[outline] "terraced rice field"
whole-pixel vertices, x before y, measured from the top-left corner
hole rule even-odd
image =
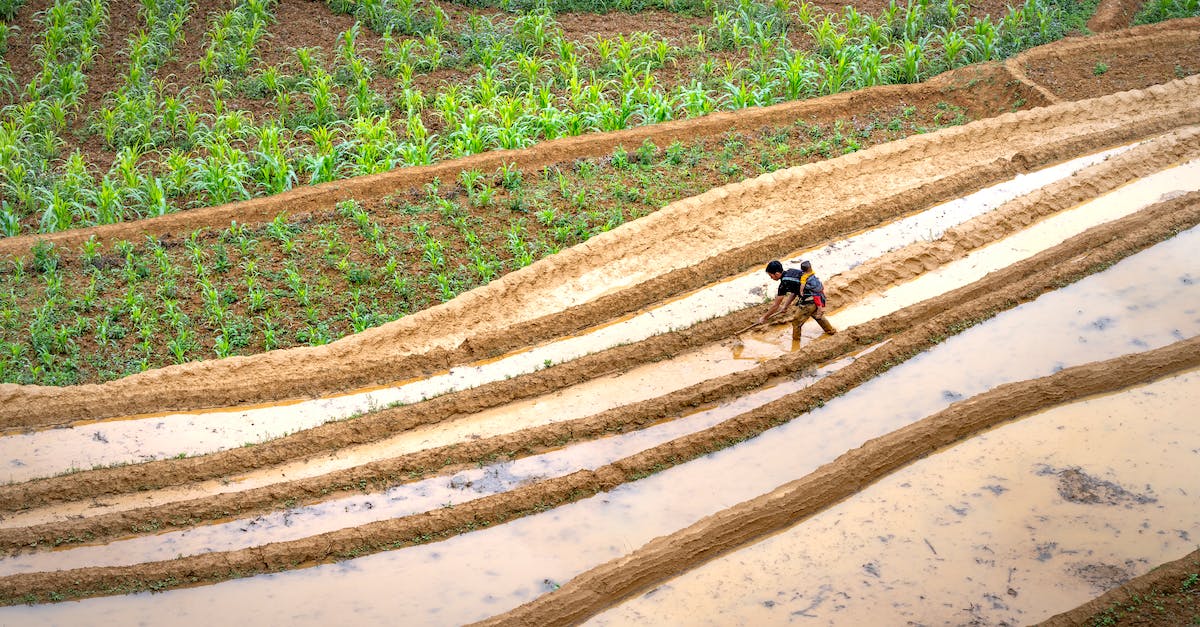
[[[245,262],[233,219],[258,241],[289,233],[299,239],[329,214],[384,224],[391,198],[475,170],[525,173],[609,166],[644,146],[646,182],[668,170],[672,143],[728,148],[765,129],[851,128],[902,103],[897,135],[745,178],[690,180],[642,214],[447,298],[328,342],[157,366],[125,377],[98,368],[74,385],[0,383],[0,625],[268,623],[545,624],[1085,624],[1114,613],[1123,592],[1161,584],[1177,592],[1145,615],[1175,625],[1195,618],[1195,496],[1200,490],[1200,278],[1193,254],[1200,236],[1200,19],[1185,19],[1047,44],[1001,61],[969,66],[915,85],[886,86],[541,143],[511,153],[493,151],[154,218],[1,239],[0,253],[21,261],[28,282],[91,272],[79,255],[97,245],[96,271],[137,272],[136,252],[115,242],[142,238],[182,252],[192,231],[206,267],[218,245]],[[809,259],[826,285],[833,336],[808,323],[797,341],[785,319],[749,329],[775,293],[763,265],[775,257],[792,266]],[[126,291],[163,278],[150,270]],[[964,116],[948,126],[936,111]],[[902,125],[928,114],[927,128]]]

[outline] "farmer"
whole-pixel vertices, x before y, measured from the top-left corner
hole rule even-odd
[[[781,262],[777,260],[773,260],[766,265],[766,272],[771,279],[780,281],[777,294],[768,311],[757,321],[761,324],[777,312],[786,310],[793,300],[798,299],[798,310],[792,322],[792,339],[797,342],[800,338],[800,328],[810,317],[816,320],[826,334],[832,335],[838,332],[825,317],[825,295],[823,285],[819,278],[813,273],[811,263],[806,260],[801,263],[800,269],[789,269],[785,271]]]

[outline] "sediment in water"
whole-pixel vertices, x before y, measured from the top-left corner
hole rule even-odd
[[[68,588],[77,597],[140,590],[151,584],[169,587],[274,571],[395,548],[461,533],[576,500],[724,447],[786,421],[905,360],[972,323],[1092,273],[1200,221],[1200,193],[1193,193],[1088,231],[1026,261],[997,272],[979,282],[900,312],[921,322],[849,366],[804,390],[729,420],[713,428],[663,444],[594,470],[582,471],[458,506],[256,548],[125,567],[108,567],[16,575],[0,579],[0,588],[9,593],[2,602],[17,603],[31,595],[44,601]],[[1172,346],[1186,357],[1172,357],[1167,371],[1179,370],[1198,358],[1194,340]],[[838,352],[837,344],[860,341],[863,329],[851,330],[817,344]],[[1042,405],[1086,384],[1082,381],[1054,379],[1065,391],[1042,394]],[[946,436],[930,435],[904,445],[920,452],[928,442],[948,443]],[[872,476],[859,474],[851,487],[824,483],[819,491],[839,494]],[[1108,368],[1099,369],[1122,377],[1139,370],[1135,368]],[[998,413],[1016,403],[998,403]]]

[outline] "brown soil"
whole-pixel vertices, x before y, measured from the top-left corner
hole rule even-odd
[[[567,13],[556,16],[556,20],[563,31],[565,37],[575,40],[587,42],[595,38],[615,39],[619,35],[627,36],[636,32],[652,32],[659,38],[665,39],[676,45],[687,44],[694,44],[697,31],[707,29],[713,21],[709,18],[692,17],[663,11],[649,11],[634,15],[621,13],[596,14],[592,13]]]
[[[597,377],[674,355],[702,344],[719,341],[746,324],[756,311],[748,310],[690,328],[588,356],[538,372],[408,406],[367,415],[348,423],[334,423],[301,432],[248,449],[236,449],[185,460],[170,460],[92,471],[0,488],[0,509],[19,509],[189,483],[233,475],[384,438],[416,426],[453,420],[488,408],[547,393]],[[286,493],[328,497],[365,481],[376,488],[391,487],[401,478],[447,465],[476,463],[495,456],[563,442],[564,436],[576,440],[639,426],[669,413],[712,402],[715,390],[738,390],[760,385],[762,380],[793,372],[797,357],[771,361],[750,372],[730,376],[676,395],[670,404],[644,404],[586,419],[562,423],[512,436],[455,445],[290,484],[205,500],[202,509],[195,503],[179,504],[68,523],[0,532],[0,545],[12,549],[35,544],[54,545],[69,537],[94,539],[134,528],[156,527],[151,521],[183,521],[253,513],[271,508]],[[1047,188],[1016,200],[951,230],[936,241],[917,243],[872,260],[829,280],[832,307],[843,307],[864,296],[958,259],[973,249],[1003,237],[1043,217],[1071,207],[1173,163],[1200,155],[1200,129],[1192,126],[1105,161]],[[872,342],[877,336],[895,334],[913,323],[913,312],[893,314],[848,336],[857,339],[830,353],[830,342],[801,351],[800,362],[813,363],[839,358]]]
[[[989,275],[981,281],[905,309],[894,316],[851,328],[807,351],[796,352],[775,361],[776,377],[848,352],[848,346],[864,341],[875,344],[889,335],[879,327],[906,320],[886,344],[812,386],[700,432],[654,447],[597,469],[578,472],[458,506],[260,547],[125,567],[99,567],[11,576],[1,579],[8,596],[0,602],[15,603],[30,594],[40,598],[69,586],[73,595],[90,596],[116,589],[135,590],[157,581],[178,585],[274,571],[394,548],[497,523],[608,490],[637,477],[679,464],[762,432],[835,397],[936,344],[955,330],[1058,288],[1200,222],[1200,192],[1161,203],[1129,217],[1094,228],[1032,258]],[[617,600],[707,558],[795,522],[860,489],[862,485],[950,443],[1047,405],[1130,385],[1200,365],[1199,338],[1123,360],[1122,369],[1107,362],[1067,369],[1039,381],[1005,385],[867,444],[797,482],[781,488],[797,501],[791,517],[750,515],[761,523],[714,528],[712,551],[696,552],[694,543],[654,549],[654,575],[637,569],[606,574],[602,594],[591,586],[589,573],[563,587],[569,594],[590,597],[589,604],[541,599],[514,612],[535,622],[567,621]],[[682,411],[673,397],[696,392],[688,389],[650,402],[667,404],[666,411],[649,411],[654,418]],[[734,394],[748,387],[719,379],[703,383]],[[727,517],[744,521],[740,506],[726,511]],[[756,386],[770,378],[756,373]],[[723,520],[721,514],[704,520]],[[680,533],[695,534],[695,527]]]
[[[685,529],[653,540],[635,551],[583,573],[556,590],[511,611],[476,625],[574,625],[623,599],[649,589],[668,578],[760,538],[792,526],[864,488],[878,478],[963,439],[1004,422],[1047,407],[1049,398],[1065,402],[1149,381],[1200,364],[1200,355],[1193,354],[1200,345],[1200,337],[1137,356],[1136,374],[1127,379],[1117,373],[1133,361],[1125,357],[1071,368],[1041,379],[1007,384],[962,402],[929,417],[864,444],[802,478],[786,484],[769,493],[709,516]]]
[[[39,42],[37,38],[39,30],[35,17],[53,5],[53,0],[27,0],[9,23],[11,29],[4,57],[12,69],[14,81],[19,85],[27,85],[41,69],[34,54],[34,48]],[[20,94],[14,94],[11,98],[7,97],[0,103],[11,104]]]
[[[1065,39],[1056,46],[1033,49],[1006,62],[1013,71],[1022,71],[1056,99],[1075,100],[1131,89],[1140,89],[1167,81],[1200,73],[1200,38],[1191,30],[1200,24],[1200,17],[1159,24],[1150,34],[1140,28],[1095,37]]]
[[[568,333],[719,279],[799,246],[859,230],[1026,170],[1091,151],[1181,128],[1149,148],[1117,158],[947,234],[944,240],[903,250],[838,279],[836,293],[845,301],[958,256],[1033,219],[1102,192],[1196,150],[1200,112],[1200,79],[1193,77],[1158,87],[1016,113],[736,184],[689,199],[432,309],[320,349],[299,349],[163,369],[102,385],[56,388],[0,386],[0,425],[6,428],[42,428],[75,419],[303,396],[425,373]],[[816,385],[718,425],[607,465],[455,507],[268,546],[126,567],[90,568],[0,578],[3,603],[20,602],[27,593],[45,600],[69,587],[79,596],[212,581],[297,567],[437,539],[576,500],[752,436],[838,395],[919,352],[965,325],[1075,281],[1200,221],[1200,194],[1191,193],[1094,229],[978,282],[840,334],[742,374],[716,379],[663,397],[565,424],[424,452],[281,487],[36,528],[4,530],[0,538],[9,552],[21,544],[57,542],[66,533],[109,540],[136,521],[216,517],[218,511],[263,511],[289,496],[322,494],[346,479],[388,485],[442,466],[545,450],[563,441],[654,422],[877,342],[891,341]],[[682,570],[802,520],[915,459],[1002,422],[1060,402],[1136,384],[1200,365],[1200,341],[1194,338],[1153,352],[1067,369],[1043,379],[1005,385],[864,445],[797,481],[651,543],[621,559],[591,570],[546,596],[490,622],[509,624],[556,624],[576,621]],[[1098,50],[1163,73],[1165,60],[1150,52],[1156,45],[1193,46],[1200,21],[1188,20],[1123,35],[1043,47],[1006,64],[974,68],[919,86],[883,88],[802,103],[551,143],[518,153],[481,155],[452,164],[373,176],[157,220],[57,235],[60,241],[123,237],[142,229],[159,233],[274,215],[282,205],[310,211],[346,196],[370,199],[460,167],[487,169],[515,157],[524,168],[609,152],[613,147],[750,128],[819,111],[867,111],[901,95],[985,100],[998,97],[989,80],[1039,103],[1069,100],[1122,84],[1096,86],[1070,72],[1053,79],[1050,65],[1093,64]],[[255,448],[0,487],[4,511],[210,477],[314,454],[322,436],[347,444],[477,410],[483,406],[555,389],[657,356],[667,356],[730,334],[755,314],[744,311],[631,347],[611,351],[524,377],[343,423]],[[577,280],[581,269],[606,266],[662,268],[632,288],[566,311],[532,317],[550,295]],[[13,254],[31,245],[24,237],[0,241],[0,253]],[[769,236],[757,232],[767,223],[796,225]],[[502,303],[477,314],[481,302]],[[890,276],[883,265],[906,268]]]
[[[617,229],[440,305],[329,345],[169,367],[102,384],[64,388],[0,385],[0,420],[9,428],[60,423],[67,418],[96,418],[149,411],[282,399],[389,381],[501,353],[540,339],[567,333],[755,265],[779,251],[862,229],[1033,167],[1063,159],[1085,147],[1097,150],[1200,120],[1200,80],[1188,79],[1158,88],[1004,116],[899,143],[879,146],[836,160],[775,173],[672,204],[646,218]],[[645,279],[633,288],[566,311],[530,319],[539,301],[577,280],[582,273],[607,267],[662,268],[662,275]],[[756,225],[771,222],[797,225],[767,236]],[[816,187],[831,189],[818,197],[797,195],[796,191]],[[285,381],[274,375],[280,370],[292,373]],[[163,398],[176,399],[171,407],[164,406]]]
[[[1107,32],[1127,28],[1132,25],[1133,19],[1143,4],[1141,0],[1110,0],[1108,1],[1100,2],[1092,18],[1088,20],[1087,27],[1091,32],[1098,33]]]
[[[1179,559],[1162,565],[1076,608],[1054,616],[1038,625],[1042,627],[1071,627],[1081,625],[1110,625],[1165,626],[1196,624],[1200,614],[1200,583],[1195,579],[1200,570],[1200,548]]]

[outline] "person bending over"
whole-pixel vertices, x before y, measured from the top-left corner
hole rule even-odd
[[[777,294],[769,309],[758,321],[760,325],[777,312],[786,310],[795,299],[798,309],[792,322],[793,340],[798,342],[802,325],[810,318],[815,319],[827,335],[836,334],[836,330],[825,316],[825,296],[823,284],[812,270],[811,261],[804,260],[799,269],[792,268],[785,271],[781,262],[777,260],[773,260],[766,265],[766,272],[771,279],[780,281]]]

